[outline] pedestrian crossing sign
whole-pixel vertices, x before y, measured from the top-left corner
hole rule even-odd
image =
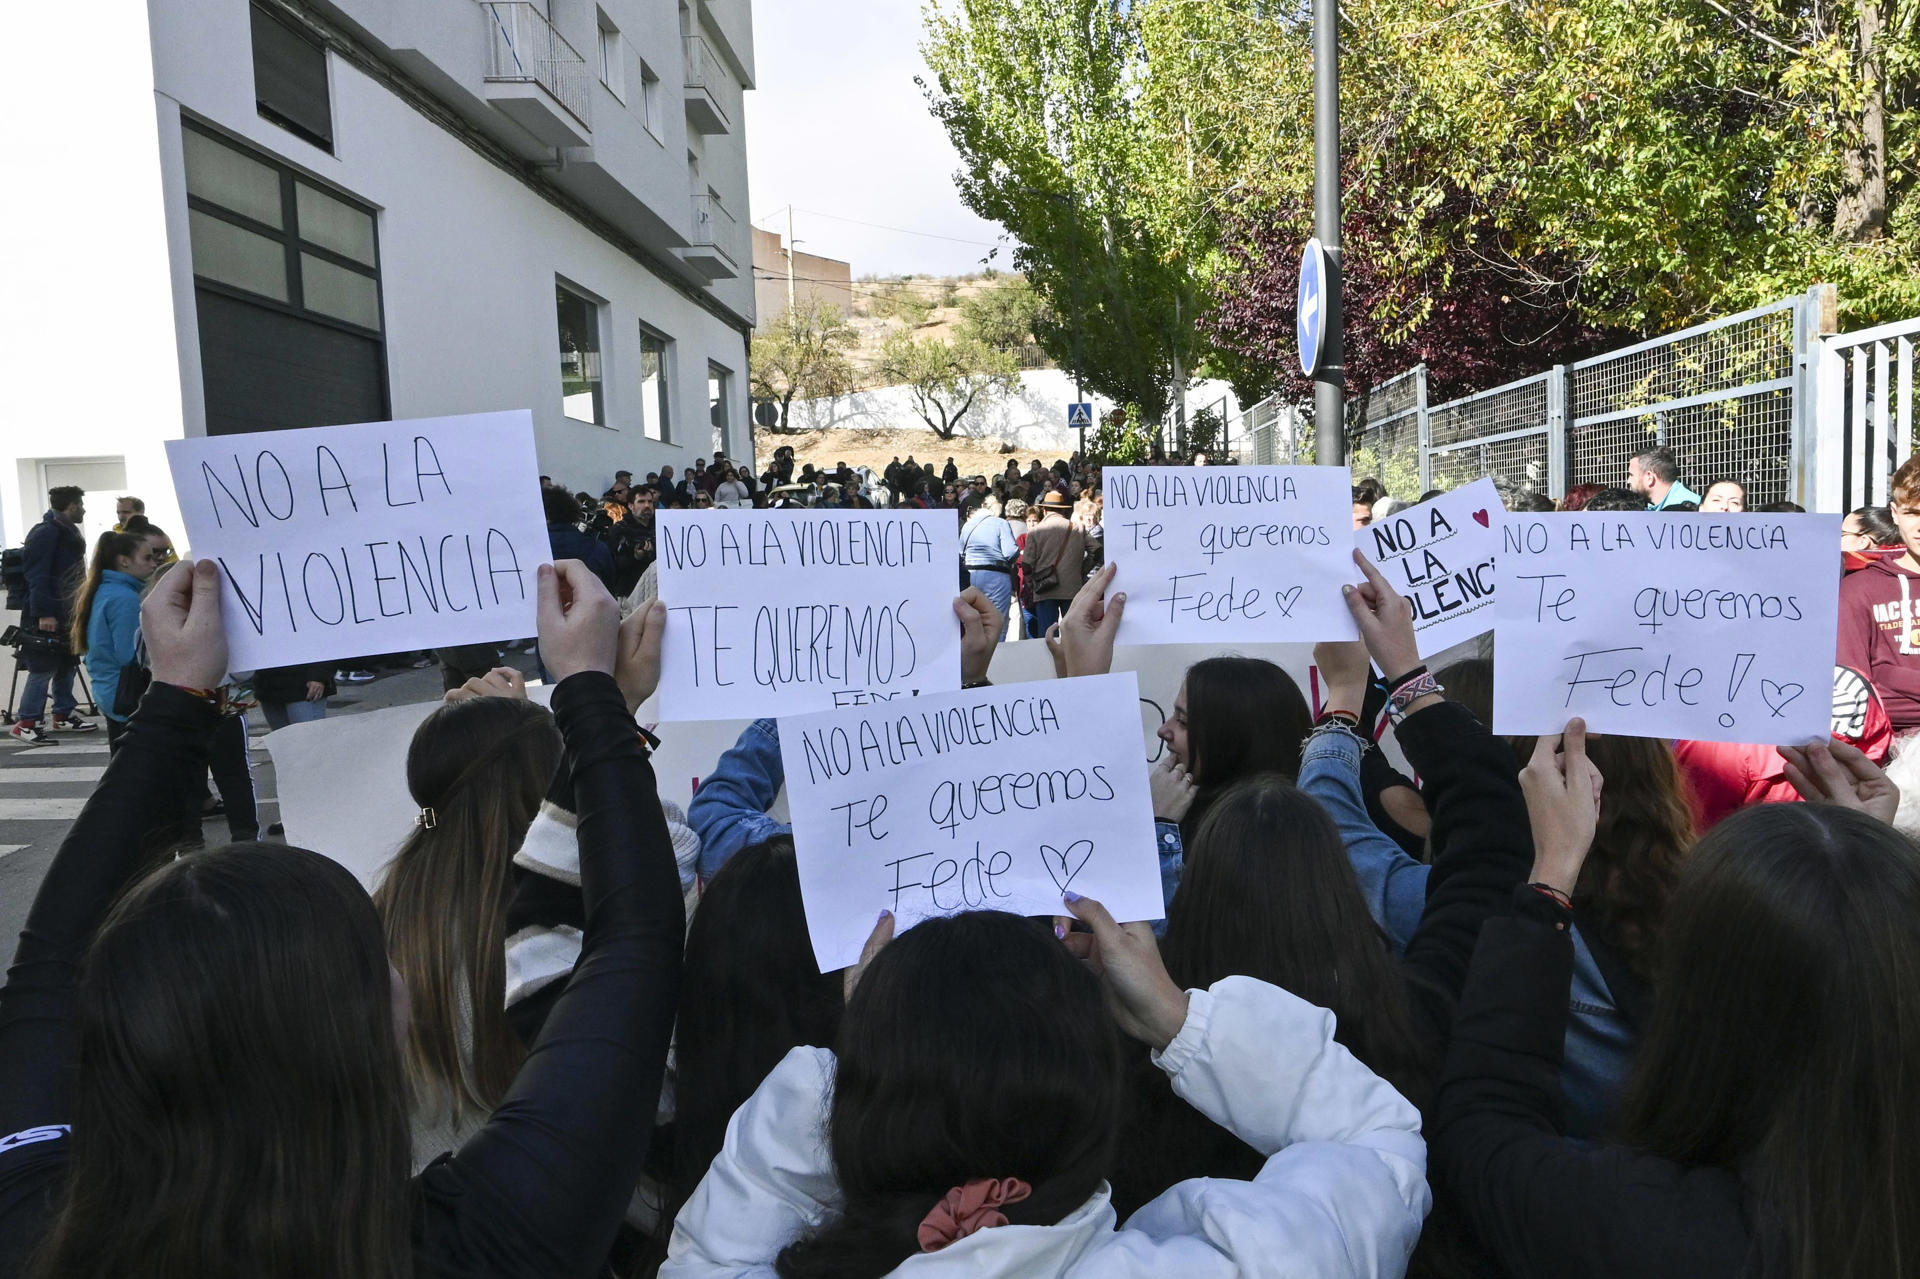
[[[1082,402],[1069,404],[1067,423],[1069,429],[1091,429],[1093,425],[1093,407],[1091,403]]]

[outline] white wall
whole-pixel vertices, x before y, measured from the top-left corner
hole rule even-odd
[[[0,118],[0,164],[22,180],[20,193],[0,205],[0,517],[6,543],[16,545],[44,508],[37,465],[47,459],[125,459],[128,491],[146,498],[151,518],[179,534],[180,522],[164,460],[163,441],[206,429],[179,132],[184,111],[376,207],[392,414],[415,417],[527,407],[534,412],[541,469],[572,486],[599,490],[619,468],[643,471],[712,454],[706,382],[709,358],[733,370],[729,452],[747,454],[746,340],[737,328],[700,306],[338,58],[330,58],[336,154],[328,155],[256,115],[248,11],[240,0],[158,0],[117,7],[112,21],[87,6],[29,5],[13,15],[9,30],[23,48],[70,51],[71,57],[21,58],[8,80],[17,107]],[[561,275],[607,301],[602,337],[607,427],[573,422],[561,413],[553,286]],[[639,323],[671,336],[672,444],[648,441],[640,429]],[[681,88],[669,80],[661,102],[678,120]],[[73,93],[74,58],[86,65],[87,92]],[[684,185],[684,162],[668,169]]]
[[[164,225],[162,175],[154,144],[154,103],[145,6],[30,4],[8,8],[8,40],[14,49],[40,52],[12,59],[7,74],[8,109],[0,114],[0,171],[8,175],[8,198],[0,202],[0,523],[6,544],[16,546],[46,507],[37,480],[40,459],[124,458],[129,490],[148,499],[150,516],[164,527],[178,528],[160,442],[182,434],[181,398]],[[111,514],[113,494],[101,493],[90,504]]]
[[[1077,433],[1066,426],[1068,409],[1074,398],[1073,375],[1063,370],[1045,369],[1023,372],[1017,392],[975,404],[962,421],[955,435],[964,438],[992,438],[1013,443],[1021,450],[1069,452],[1078,445]],[[844,429],[932,432],[913,407],[908,387],[894,386],[839,397],[794,402],[789,409],[789,424],[801,430]],[[1238,415],[1239,405],[1227,382],[1212,380],[1195,383],[1186,396],[1188,414],[1226,402],[1226,416]],[[1088,392],[1096,417],[1113,411],[1114,401]]]
[[[392,415],[398,419],[529,407],[534,414],[541,471],[573,487],[600,491],[618,468],[643,471],[712,454],[706,384],[708,359],[745,371],[744,336],[337,57],[331,60],[335,155],[329,155],[257,116],[253,101],[247,6],[225,0],[156,0],[154,52],[163,156],[177,178],[179,113],[185,109],[377,207]],[[606,300],[601,337],[607,427],[575,422],[561,413],[558,338],[552,297],[556,275]],[[640,427],[639,326],[642,321],[674,339],[670,367],[672,444],[647,441]],[[171,200],[175,290],[191,298],[191,272],[182,187]],[[197,330],[183,325],[179,349],[184,379],[198,386]],[[185,415],[188,433],[204,432],[202,398],[191,394]],[[744,376],[735,378],[732,423],[747,421]],[[744,452],[744,427],[733,451]]]

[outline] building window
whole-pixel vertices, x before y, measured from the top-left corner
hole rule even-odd
[[[670,343],[667,338],[643,327],[640,335],[641,357],[641,398],[643,431],[647,438],[663,442],[670,442],[669,349]]]
[[[256,4],[250,6],[256,104],[259,114],[326,151],[333,150],[326,50],[322,45],[281,18]]]
[[[373,212],[269,157],[237,147],[190,123],[182,131],[190,245],[194,273],[209,434],[380,420],[387,415],[381,288],[375,216]]]
[[[605,87],[618,99],[625,101],[624,80],[624,54],[620,32],[604,12],[598,11],[598,28],[600,60],[600,78]]]
[[[713,435],[713,448],[716,454],[727,454],[729,449],[728,433],[732,378],[732,371],[709,361],[708,372],[708,391],[710,419]]]
[[[556,284],[556,294],[563,412],[569,419],[596,424],[605,424],[600,341],[600,304],[561,284]]]
[[[660,130],[657,123],[661,118],[659,112],[660,78],[643,60],[640,64],[641,88],[639,108],[643,124],[658,142]]]

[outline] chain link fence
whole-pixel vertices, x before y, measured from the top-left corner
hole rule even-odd
[[[1429,489],[1452,489],[1481,477],[1494,478],[1514,498],[1538,493],[1556,499],[1574,484],[1623,485],[1631,456],[1661,445],[1675,452],[1682,480],[1702,491],[1714,479],[1733,478],[1747,486],[1749,506],[1813,498],[1807,471],[1813,415],[1803,376],[1808,351],[1818,345],[1822,292],[1816,291],[1647,341],[1438,405],[1427,403],[1427,371],[1422,365],[1371,389],[1362,423],[1349,431],[1349,462],[1356,477],[1377,476],[1391,494],[1411,500]],[[1273,396],[1248,408],[1229,427],[1230,444],[1239,460],[1255,464],[1312,461],[1311,411]]]

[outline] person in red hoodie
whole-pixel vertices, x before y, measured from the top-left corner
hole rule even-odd
[[[1846,576],[1840,587],[1838,629],[1837,664],[1865,675],[1878,693],[1897,736],[1920,726],[1920,593],[1920,454],[1906,460],[1891,478],[1889,506],[1905,552],[1884,557]]]

